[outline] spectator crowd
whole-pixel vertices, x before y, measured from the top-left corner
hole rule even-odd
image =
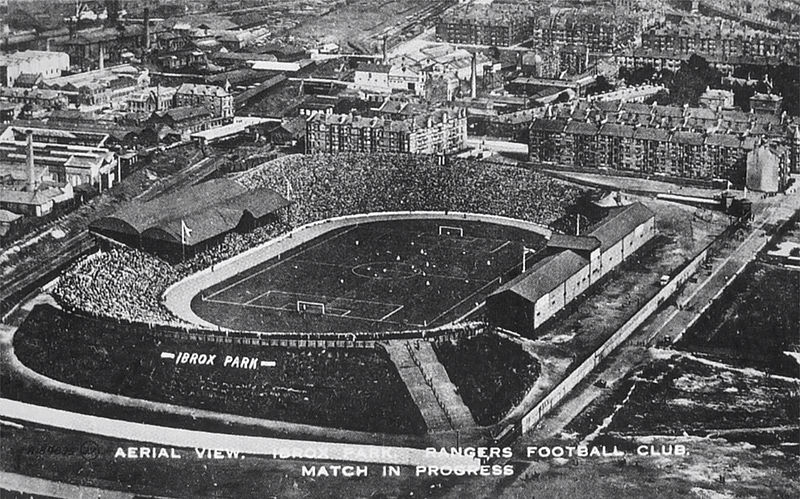
[[[127,324],[104,318],[90,318],[61,311],[49,305],[39,305],[33,309],[14,337],[15,353],[23,364],[44,375],[66,383],[114,394],[231,414],[352,430],[386,433],[425,433],[426,427],[423,418],[384,348],[301,349],[243,344],[206,344],[163,336],[139,323]],[[160,359],[160,352],[184,352],[213,353],[218,356],[213,365],[176,365],[174,361]],[[252,369],[224,367],[222,360],[226,355],[273,361],[275,366]]]
[[[218,244],[174,266],[150,254],[131,248],[118,248],[86,258],[63,275],[53,293],[63,306],[95,314],[133,321],[157,323],[175,323],[176,319],[162,304],[162,296],[167,287],[190,274],[218,263],[303,224],[336,216],[383,211],[456,211],[500,215],[544,224],[548,224],[562,217],[581,195],[581,188],[521,167],[487,163],[464,159],[452,159],[442,164],[437,157],[387,154],[286,155],[237,175],[236,180],[249,189],[269,188],[286,195],[293,202],[286,219],[245,233],[231,232]]]

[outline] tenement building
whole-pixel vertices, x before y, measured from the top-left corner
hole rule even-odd
[[[309,153],[350,152],[359,152],[363,153],[376,152],[425,154],[448,153],[464,149],[467,133],[467,120],[465,110],[459,110],[437,111],[397,120],[393,120],[380,117],[369,118],[350,114],[316,114],[307,121],[306,130],[306,143]]]
[[[510,46],[522,42],[531,36],[536,19],[547,15],[547,9],[534,4],[519,2],[494,2],[490,4],[460,4],[444,12],[436,26],[436,34],[442,40],[451,43],[473,44],[497,46]]]
[[[647,51],[677,54],[712,56],[723,59],[734,57],[751,57],[755,58],[770,57],[796,61],[800,56],[800,37],[767,33],[727,22],[712,23],[704,22],[686,22],[679,24],[670,24],[645,31],[642,35],[642,49]]]
[[[738,186],[744,185],[748,153],[760,144],[774,144],[787,148],[791,171],[797,171],[800,134],[796,123],[789,121],[785,115],[760,114],[718,109],[649,105],[634,103],[588,103],[582,102],[571,107],[563,107],[532,121],[529,132],[529,157],[532,162],[558,164],[569,168],[612,169],[639,174],[708,181],[716,179],[726,179]],[[775,182],[783,185],[790,169],[782,168]]]
[[[559,48],[569,45],[585,46],[591,53],[612,53],[629,44],[635,37],[643,20],[617,12],[593,11],[567,12],[538,19],[532,34],[533,38],[532,47],[539,49]]]
[[[214,117],[228,118],[232,118],[234,113],[233,98],[229,91],[221,87],[212,85],[195,84],[185,83],[179,87],[175,93],[174,101],[176,107],[193,106],[202,106],[208,109]]]

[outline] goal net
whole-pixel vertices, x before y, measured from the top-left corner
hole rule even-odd
[[[326,314],[326,307],[324,303],[298,300],[297,303],[297,312],[309,312],[313,313]]]
[[[439,226],[439,235],[463,237],[464,235],[463,228],[454,226],[447,226],[441,225],[443,226]]]

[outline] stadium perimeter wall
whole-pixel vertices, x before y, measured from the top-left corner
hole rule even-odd
[[[546,414],[556,406],[581,382],[588,376],[590,372],[636,330],[642,324],[697,271],[706,260],[710,250],[710,245],[694,258],[653,297],[609,338],[588,358],[584,361],[562,381],[521,419],[521,429],[523,434],[532,430]]]
[[[162,299],[165,306],[170,312],[181,320],[200,327],[220,331],[227,330],[198,317],[191,308],[191,301],[200,291],[232,277],[254,266],[271,259],[295,247],[312,240],[332,230],[367,223],[400,220],[435,219],[460,220],[484,222],[515,227],[534,232],[548,238],[552,235],[552,230],[540,224],[497,215],[443,211],[394,211],[341,216],[308,223],[229,259],[193,274],[173,284],[164,292]]]

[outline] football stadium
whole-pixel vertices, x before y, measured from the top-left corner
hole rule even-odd
[[[62,273],[49,289],[53,302],[35,306],[14,336],[14,353],[26,377],[60,383],[63,407],[77,407],[88,398],[115,397],[91,408],[98,415],[122,413],[135,420],[157,418],[173,426],[342,442],[365,442],[418,447],[461,439],[476,444],[516,437],[524,428],[522,419],[548,402],[543,398],[569,371],[553,371],[547,359],[524,347],[522,338],[534,339],[650,244],[657,234],[653,212],[641,203],[602,208],[585,201],[594,194],[587,189],[522,167],[435,156],[338,154],[285,156],[226,177],[209,180],[152,201],[134,200],[115,213],[97,220],[90,227],[100,248]],[[571,232],[576,216],[585,221],[578,236]]]

